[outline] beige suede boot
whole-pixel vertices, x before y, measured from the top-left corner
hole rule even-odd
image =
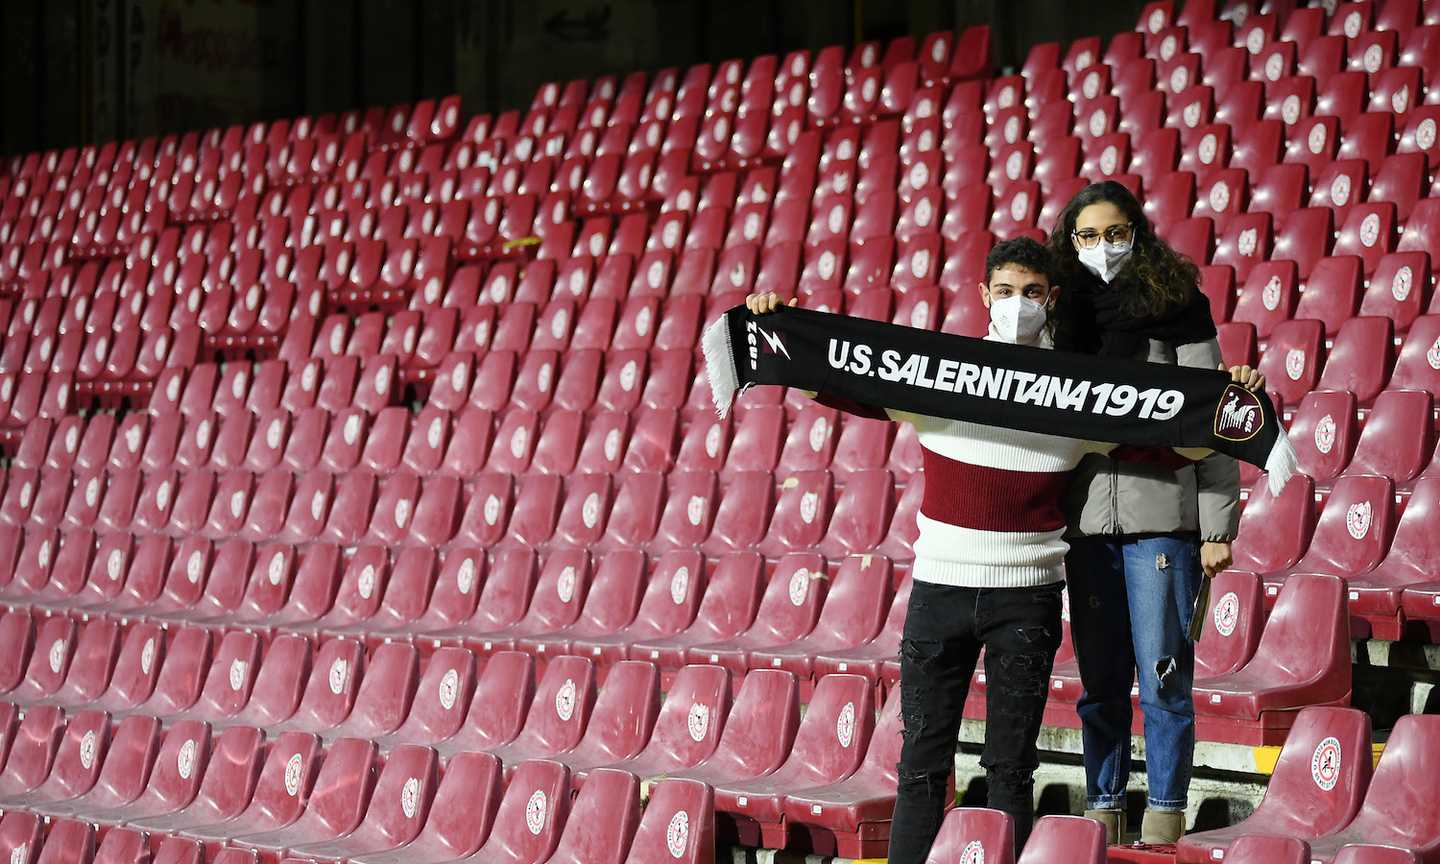
[[[1123,842],[1126,826],[1126,815],[1124,810],[1118,809],[1111,810],[1088,810],[1084,811],[1084,817],[1101,823],[1105,828],[1107,845],[1116,845]]]
[[[1185,827],[1185,813],[1177,811],[1160,811],[1147,809],[1143,816],[1140,841],[1146,844],[1175,844],[1184,833]]]

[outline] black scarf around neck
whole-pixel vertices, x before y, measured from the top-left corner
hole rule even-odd
[[[725,417],[738,393],[753,385],[781,385],[819,392],[873,406],[1044,434],[1120,444],[1210,449],[1267,469],[1270,488],[1277,493],[1296,469],[1295,456],[1268,396],[1234,385],[1223,372],[1025,347],[791,307],[758,317],[742,305],[731,309],[706,328],[702,341],[707,373],[717,411]]]
[[[1067,291],[1061,293],[1063,329],[1068,337],[1059,340],[1061,347],[1108,357],[1133,358],[1141,354],[1151,339],[1175,345],[1206,341],[1217,335],[1207,297],[1196,288],[1185,303],[1155,315],[1135,315],[1129,307],[1132,287],[1126,284],[1123,272],[1116,282],[1107,284],[1087,272],[1078,271]]]

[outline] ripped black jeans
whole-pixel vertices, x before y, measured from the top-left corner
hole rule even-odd
[[[1031,588],[963,588],[916,581],[912,588],[901,648],[901,709],[905,731],[898,771],[898,794],[891,830],[889,864],[923,864],[940,827],[966,698],[982,647],[985,651],[987,724],[981,764],[987,771],[988,806],[1008,812],[1014,820],[1017,854],[1030,832],[1033,819],[1033,772],[1038,766],[1036,740],[1042,721],[1054,656],[1061,638],[1062,582]]]

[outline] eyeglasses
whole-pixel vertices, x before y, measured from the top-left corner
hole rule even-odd
[[[1073,239],[1083,248],[1096,248],[1102,237],[1108,243],[1114,244],[1127,243],[1133,238],[1134,228],[1132,222],[1110,226],[1102,232],[1098,232],[1092,229],[1085,229],[1072,232]]]

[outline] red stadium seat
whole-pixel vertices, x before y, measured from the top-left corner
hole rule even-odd
[[[393,864],[449,861],[473,853],[484,842],[492,827],[502,792],[500,766],[493,756],[487,753],[465,752],[452,757],[440,779],[423,825],[411,843],[389,851],[364,853],[350,858],[357,864]]]
[[[304,811],[290,824],[267,831],[231,834],[228,843],[272,856],[284,856],[293,847],[333,840],[355,831],[360,825],[365,814],[365,803],[376,784],[375,777],[376,750],[373,742],[352,738],[341,738],[330,746],[310,788]],[[394,795],[388,800],[393,802],[400,796]]]
[[[1440,315],[1428,314],[1415,319],[1400,351],[1389,384],[1390,388],[1422,389],[1432,393],[1440,392]]]
[[[436,648],[427,661],[408,714],[399,728],[376,740],[383,748],[407,744],[430,745],[451,737],[459,731],[470,705],[475,683],[475,660],[471,653],[461,648]]]
[[[34,809],[51,817],[73,817],[119,807],[136,800],[145,789],[147,777],[155,760],[160,741],[160,722],[156,718],[138,715],[123,718],[116,726],[105,752],[104,763],[92,786],[81,795],[61,801],[52,801],[31,805]]]
[[[22,739],[22,746],[15,751],[16,758],[27,760],[14,771],[7,771],[3,777],[6,793],[0,801],[7,810],[42,807],[47,804],[70,800],[88,792],[100,774],[112,733],[111,721],[107,713],[96,711],[82,711],[74,714],[65,726],[59,745],[45,769],[48,775],[37,785],[27,788],[32,771],[38,771],[38,764],[28,761],[45,754],[44,750],[35,749],[35,740]]]
[[[1413,796],[1420,793],[1415,785],[1430,775],[1429,753],[1434,734],[1430,718],[1419,715],[1407,715],[1398,718],[1357,815],[1344,829],[1312,841],[1312,856],[1322,859],[1335,855],[1343,846],[1353,843],[1377,843],[1412,850],[1423,858],[1433,854],[1440,845],[1440,829],[1436,826],[1433,814],[1424,808],[1417,809],[1405,802],[1417,800]]]
[[[1358,317],[1345,322],[1337,335],[1318,384],[1323,389],[1344,389],[1354,393],[1361,406],[1370,404],[1387,382],[1394,360],[1393,322],[1386,318]]]
[[[87,820],[104,825],[128,824],[139,819],[170,814],[191,803],[199,788],[201,777],[211,755],[212,743],[210,726],[202,721],[188,720],[177,722],[168,729],[157,753],[144,791],[132,801],[118,807],[102,809],[87,809],[83,815]]]
[[[1038,819],[1023,851],[1018,860],[1018,864],[1040,864],[1060,856],[1080,864],[1102,864],[1106,860],[1104,827],[1098,822],[1080,817],[1049,815]]]
[[[172,803],[181,805],[168,812],[158,812],[142,817],[132,816],[126,820],[126,826],[137,831],[174,833],[188,827],[219,823],[237,816],[250,803],[263,758],[263,733],[253,727],[235,726],[218,733],[212,740],[209,755],[203,766],[203,777],[188,800],[172,799]],[[198,760],[190,770],[197,772],[202,770]],[[117,833],[113,828],[106,838]]]
[[[1364,712],[1349,708],[1310,707],[1302,709],[1287,737],[1263,800],[1249,817],[1229,827],[1186,835],[1179,843],[1177,861],[1198,863],[1216,860],[1230,860],[1239,840],[1258,834],[1311,840],[1331,834],[1347,826],[1357,813],[1370,781],[1370,719]]]
[[[398,849],[416,838],[424,826],[439,773],[435,752],[427,747],[400,746],[388,755],[369,795],[363,795],[370,800],[363,819],[350,831],[335,839],[289,848],[288,855],[320,859],[346,859]],[[307,814],[327,803],[316,792],[307,809]],[[326,762],[338,758],[334,751],[342,745],[336,744]],[[298,834],[302,828],[298,823],[292,830]]]
[[[40,854],[43,823],[41,817],[35,814],[18,812],[6,812],[0,819],[0,855],[5,855],[14,864],[36,864]]]
[[[790,643],[752,652],[747,660],[751,668],[781,668],[794,673],[803,680],[812,676],[816,656],[852,649],[873,639],[879,631],[891,580],[888,560],[866,554],[847,556],[839,568],[814,627],[809,633]],[[704,646],[693,651],[704,654]]]
[[[595,668],[588,659],[575,657],[553,658],[535,689],[535,698],[529,707],[524,726],[513,740],[489,748],[508,769],[524,760],[553,756],[573,749],[581,740],[595,703]]]
[[[833,674],[820,681],[796,736],[790,755],[773,773],[755,779],[724,782],[716,784],[716,808],[737,820],[743,843],[750,832],[749,840],[771,848],[783,845],[785,796],[791,790],[827,786],[849,777],[862,763],[874,724],[873,693],[863,677]],[[761,837],[752,836],[757,829]]]

